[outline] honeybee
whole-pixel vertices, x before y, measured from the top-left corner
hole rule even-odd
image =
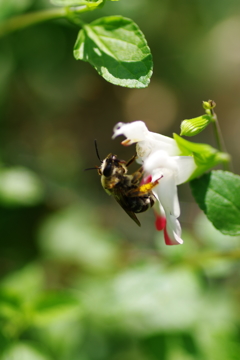
[[[119,204],[138,226],[141,226],[140,222],[135,214],[143,212],[147,210],[153,206],[156,200],[152,190],[159,182],[160,179],[141,185],[141,182],[143,174],[143,167],[141,167],[131,175],[127,174],[129,165],[133,163],[137,156],[136,154],[128,161],[121,160],[115,155],[111,153],[103,160],[101,160],[98,151],[96,141],[95,142],[95,147],[97,156],[101,163],[100,167],[95,167],[98,171],[98,173],[101,177],[101,182],[102,186],[106,192],[114,197]]]

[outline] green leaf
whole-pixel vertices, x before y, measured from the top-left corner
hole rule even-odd
[[[224,234],[234,236],[240,234],[240,176],[236,175],[232,173],[218,170],[205,174],[201,177],[190,182],[193,195],[199,206],[216,228]]]
[[[105,0],[50,0],[51,3],[58,6],[81,6],[85,5],[90,8],[93,7],[97,7],[101,4],[105,2]]]
[[[228,162],[229,160],[229,154],[220,152],[216,149],[207,144],[195,143],[189,141],[182,138],[176,134],[173,134],[173,136],[176,141],[178,146],[181,151],[181,155],[186,156],[193,156],[196,164],[197,168],[189,179],[191,180],[201,175],[208,170],[213,167],[221,163]]]
[[[181,136],[188,136],[190,137],[195,135],[201,132],[213,121],[211,116],[207,115],[203,115],[196,118],[183,120],[180,127],[181,129]]]
[[[78,36],[74,49],[74,55],[76,59],[87,61],[93,66],[104,79],[116,85],[132,88],[144,88],[148,86],[152,72],[152,57],[145,38],[143,34],[135,23],[130,19],[119,16],[111,16],[101,18],[83,27]]]

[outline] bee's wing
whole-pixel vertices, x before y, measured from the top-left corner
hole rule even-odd
[[[116,200],[123,209],[132,219],[138,226],[141,226],[141,224],[134,212],[130,211],[126,206],[123,199],[123,196],[120,190],[116,190],[115,188],[115,192],[114,190],[113,195]]]

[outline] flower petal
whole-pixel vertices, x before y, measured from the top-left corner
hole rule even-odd
[[[197,167],[195,163],[194,158],[190,156],[177,156],[175,160],[178,168],[176,182],[177,185],[181,184],[187,181],[193,173]]]
[[[166,213],[170,213],[174,215],[175,217],[179,217],[180,215],[180,209],[177,191],[177,188],[175,180],[174,174],[172,173],[167,169],[163,169],[163,177],[159,182],[159,183],[153,190],[157,195]],[[153,176],[153,180],[155,180],[154,178]]]
[[[142,141],[145,139],[149,131],[148,130],[144,122],[142,121],[134,121],[136,122],[128,123],[123,123],[121,122],[117,123],[113,129],[114,134],[113,134],[112,138],[115,138],[120,135],[124,135],[127,139],[124,142],[128,145],[130,145],[137,142]]]
[[[144,165],[144,167],[145,171],[151,174],[155,169],[161,169],[165,168],[171,170],[177,175],[178,170],[179,170],[177,162],[181,156],[169,156],[168,152],[167,152],[163,150],[158,150],[154,152],[145,160]]]
[[[157,151],[148,157],[144,164],[144,168],[147,174],[152,175],[152,181],[154,181],[162,176],[163,176],[158,185],[153,190],[156,194],[163,207],[165,211],[170,213],[177,217],[180,215],[180,209],[177,192],[176,181],[176,175],[178,171],[178,167],[174,157],[170,157],[165,151]]]
[[[183,244],[183,240],[181,238],[181,227],[179,222],[174,216],[169,214],[168,216],[167,214],[167,221],[166,226],[164,229],[164,237],[166,245],[176,245]]]
[[[156,218],[155,222],[155,226],[158,231],[162,231],[165,228],[166,224],[166,217],[161,215],[162,214],[159,214],[155,211],[154,211]]]
[[[134,143],[138,143],[138,147],[137,152],[140,159],[139,162],[142,162],[151,153],[161,149],[167,151],[168,154],[172,156],[180,154],[180,150],[177,145],[177,142],[173,139],[156,133],[150,132],[143,121],[136,121],[129,123],[117,123],[113,130],[114,134],[113,133],[112,139],[120,135],[124,135],[127,139],[122,142],[122,144],[127,146]]]

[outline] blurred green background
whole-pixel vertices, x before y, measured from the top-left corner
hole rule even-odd
[[[240,352],[240,293],[239,238],[224,236],[215,230],[199,210],[192,198],[187,184],[179,187],[184,245],[176,247],[165,247],[162,234],[155,231],[153,212],[138,215],[143,227],[138,227],[102,189],[99,176],[95,171],[83,172],[84,168],[98,165],[93,142],[97,138],[101,158],[112,152],[127,160],[134,154],[134,147],[122,148],[119,139],[111,140],[113,126],[119,121],[128,122],[141,119],[145,121],[150,130],[171,136],[173,132],[179,133],[180,121],[203,114],[201,100],[213,99],[217,104],[216,110],[228,150],[232,156],[235,172],[240,173],[239,155],[240,109],[240,2],[236,0],[122,0],[118,2],[108,2],[105,7],[83,16],[85,22],[107,15],[121,15],[132,18],[145,34],[153,55],[154,71],[149,88],[139,90],[116,87],[103,80],[89,64],[74,60],[72,53],[78,28],[64,20],[53,21],[25,29],[0,39],[0,291],[0,360],[238,360]],[[51,7],[47,0],[0,0],[0,20],[22,13]],[[196,141],[209,143],[216,147],[211,127],[196,137]]]

